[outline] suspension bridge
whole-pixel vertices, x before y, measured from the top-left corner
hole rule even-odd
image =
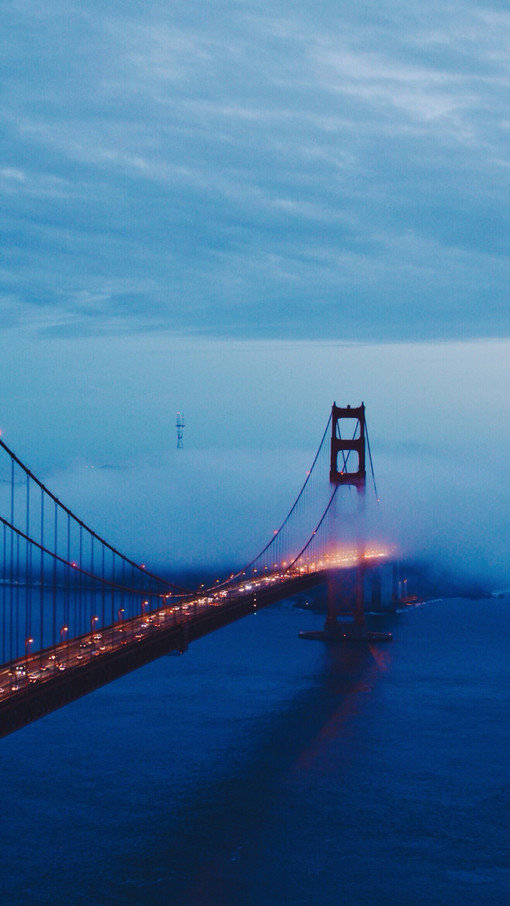
[[[190,591],[128,557],[94,531],[45,486],[0,438],[0,617],[1,625],[0,704],[0,737],[10,733],[93,690],[165,654],[186,651],[191,642],[265,606],[323,583],[329,583],[327,615],[324,632],[302,632],[302,637],[354,641],[385,640],[388,634],[367,632],[364,621],[363,586],[369,565],[385,557],[384,551],[368,546],[362,530],[366,485],[366,451],[367,447],[374,489],[377,496],[364,407],[338,407],[334,404],[312,465],[287,516],[255,558],[223,579]],[[338,618],[341,597],[350,605],[350,616]],[[352,508],[346,513],[338,505],[346,489]],[[355,583],[342,580],[349,569]]]

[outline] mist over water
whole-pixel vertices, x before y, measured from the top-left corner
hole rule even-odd
[[[134,338],[51,340],[44,345],[25,339],[10,347],[4,334],[1,349],[8,381],[4,381],[0,426],[4,440],[48,486],[88,524],[129,555],[163,569],[228,567],[246,562],[262,547],[289,510],[313,460],[333,402],[356,405],[364,401],[381,506],[367,518],[372,530],[405,556],[439,559],[444,565],[503,585],[508,574],[510,492],[507,478],[510,453],[509,341],[430,344],[361,345],[309,342],[242,342],[177,340],[169,336]],[[184,449],[176,450],[175,411],[185,412]],[[325,470],[324,501],[330,491]]]

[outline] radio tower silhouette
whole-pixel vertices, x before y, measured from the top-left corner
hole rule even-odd
[[[176,422],[177,438],[177,449],[183,449],[183,430],[185,426],[184,417],[183,413],[177,412]]]

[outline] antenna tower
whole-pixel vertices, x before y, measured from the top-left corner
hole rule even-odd
[[[183,449],[183,431],[185,426],[184,417],[183,413],[177,412],[176,420],[177,442],[177,449]]]

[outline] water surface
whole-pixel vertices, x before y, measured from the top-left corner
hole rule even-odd
[[[198,641],[183,657],[165,657],[0,741],[1,791],[4,813],[0,861],[6,903],[173,904],[180,906],[353,903],[358,904],[507,904],[510,892],[507,846],[509,724],[507,711],[509,596],[504,599],[438,601],[407,610],[392,619],[393,643],[358,650],[297,639],[299,629],[320,626],[321,617],[279,604]]]

